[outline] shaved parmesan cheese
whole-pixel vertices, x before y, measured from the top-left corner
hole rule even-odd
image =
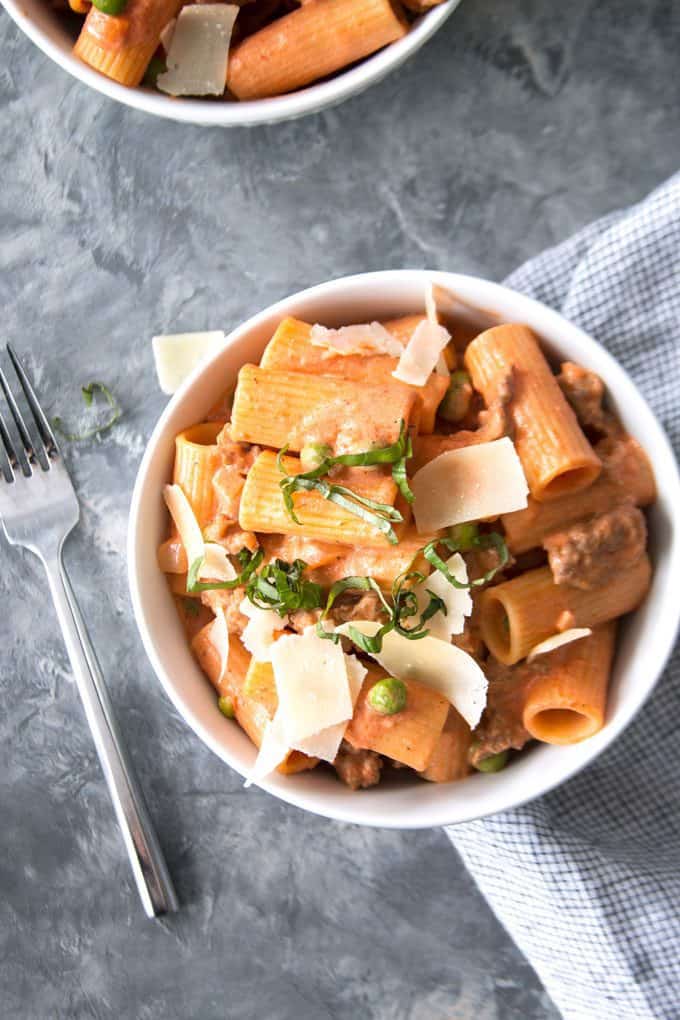
[[[426,319],[420,322],[414,331],[400,358],[397,368],[392,372],[393,377],[406,383],[417,386],[424,385],[435,368],[442,352],[450,340],[450,335],[446,329],[437,323]]]
[[[224,331],[209,331],[205,332],[153,336],[152,341],[156,371],[160,387],[165,394],[172,395],[197,366],[210,355],[223,346],[225,338]]]
[[[434,285],[430,282],[427,286],[425,292],[425,310],[428,321],[434,325],[439,325],[438,313]],[[440,353],[435,366],[435,373],[444,377],[450,377],[450,372],[443,353]]]
[[[275,679],[284,736],[291,747],[326,728],[351,719],[353,709],[344,654],[340,646],[311,633],[302,635],[286,635],[277,640],[271,649],[271,660]]]
[[[402,343],[392,336],[387,329],[375,320],[369,324],[363,324],[344,326],[337,329],[330,329],[318,324],[312,326],[310,341],[314,346],[323,347],[335,354],[344,356],[351,355],[369,355],[382,354],[399,357],[404,349]]]
[[[174,96],[222,95],[225,91],[229,50],[232,32],[239,6],[220,4],[194,4],[183,7],[179,13],[167,56],[167,71],[157,77],[157,86],[161,91]]]
[[[272,773],[285,759],[289,752],[290,748],[284,736],[281,713],[277,711],[274,717],[265,727],[262,740],[255,763],[244,784],[247,789],[253,782],[258,782]]]
[[[381,651],[373,656],[389,674],[404,680],[412,679],[440,692],[457,710],[473,730],[478,723],[486,704],[487,679],[474,658],[450,643],[431,636],[412,641],[393,631],[384,636]],[[373,636],[381,625],[375,621],[354,621],[337,627],[336,632],[349,637],[349,626],[355,627],[363,634]]]
[[[572,628],[557,634],[553,635],[534,646],[527,655],[527,662],[530,662],[538,656],[551,652],[562,646],[589,636],[592,632],[590,628]]]
[[[186,555],[189,567],[197,560],[203,558],[205,546],[202,533],[191,506],[184,492],[178,484],[164,485],[163,495],[169,512],[178,530]]]
[[[199,577],[222,582],[234,580],[237,576],[236,572],[224,547],[216,543],[204,543],[204,561],[199,573]]]
[[[494,441],[445,452],[427,464],[414,475],[411,486],[415,498],[413,508],[417,531],[427,533],[455,524],[492,518],[527,506],[528,487],[521,464],[511,440],[507,436]]]
[[[159,39],[160,43],[167,54],[170,48],[170,46],[174,33],[177,22],[177,18],[173,17],[165,26],[161,32]]]
[[[415,588],[420,612],[424,610],[428,603],[428,590],[442,599],[446,605],[447,613],[438,612],[426,623],[431,636],[447,641],[453,634],[460,634],[464,631],[465,617],[472,615],[473,605],[469,589],[458,589],[451,585],[443,574],[436,570]],[[467,585],[468,577],[466,565],[460,553],[454,553],[445,564],[457,581]]]
[[[221,668],[217,683],[219,685],[225,680],[228,667],[229,645],[229,635],[225,613],[222,611],[216,615],[215,619],[211,625],[208,634],[208,638],[220,657]]]
[[[166,504],[179,533],[180,539],[184,548],[189,569],[198,560],[203,560],[198,574],[198,578],[207,578],[211,580],[226,581],[234,580],[237,575],[224,547],[215,543],[204,543],[202,532],[191,506],[182,488],[176,484],[164,486],[163,494]]]
[[[279,633],[284,630],[289,620],[288,616],[281,617],[274,610],[264,609],[253,604],[248,598],[244,598],[239,607],[241,612],[248,617],[249,621],[244,630],[241,639],[243,644],[257,662],[271,662],[271,648],[275,641],[275,634]]]
[[[332,763],[336,758],[349,721],[345,721],[329,727],[306,739],[296,743],[295,748],[311,757]],[[352,705],[353,711],[367,671],[367,670],[355,656],[345,655],[345,661]]]

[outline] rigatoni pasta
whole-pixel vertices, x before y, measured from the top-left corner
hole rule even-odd
[[[460,781],[476,770],[493,774],[532,740],[558,744],[585,740],[604,726],[617,620],[641,605],[652,579],[643,511],[656,494],[646,454],[609,411],[596,406],[600,380],[569,362],[557,381],[534,336],[525,327],[503,326],[474,337],[456,330],[456,343],[430,314],[332,328],[287,317],[273,332],[259,365],[241,367],[228,423],[204,422],[178,436],[173,480],[191,505],[189,518],[179,512],[157,554],[196,657],[234,719],[259,749],[251,779],[330,766],[352,790],[377,784],[391,769],[437,783]],[[393,378],[410,360],[418,385]],[[583,391],[591,395],[587,410],[578,398]],[[458,368],[460,352],[470,375]]]
[[[498,399],[502,387],[509,385],[513,393],[511,406],[515,432],[515,442],[533,497],[540,501],[551,500],[587,488],[597,477],[601,469],[601,463],[584,434],[573,411],[564,397],[534,336],[526,326],[512,324],[495,327],[480,334],[468,347],[465,353],[465,363],[475,387],[483,396],[488,406]]]

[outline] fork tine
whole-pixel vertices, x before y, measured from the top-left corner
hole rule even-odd
[[[30,476],[32,472],[32,466],[39,462],[38,454],[42,452],[47,462],[47,458],[41,443],[37,452],[31,436],[22,414],[11,390],[4,372],[0,367],[0,386],[3,391],[24,448],[24,457],[20,457],[20,463],[24,474]]]
[[[6,348],[25,395],[28,404],[31,410],[45,447],[48,456],[58,455],[59,451],[59,446],[48,420],[41,407],[37,397],[20,360],[9,343]]]
[[[5,458],[1,465],[0,469],[6,481],[10,482],[14,481],[14,473],[18,466],[18,460],[11,437],[1,413],[0,414],[0,439],[4,450]],[[8,471],[4,470],[7,465]]]

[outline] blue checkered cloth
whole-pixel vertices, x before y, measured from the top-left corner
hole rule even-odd
[[[536,970],[558,1008],[567,1020],[678,1020],[680,1016],[680,654],[677,650],[652,698],[623,736],[587,769],[555,791],[522,808],[445,830],[494,911]],[[525,264],[508,278],[507,284],[553,307],[601,342],[629,372],[667,430],[677,455],[680,451],[680,173],[638,205],[605,217],[559,246]]]

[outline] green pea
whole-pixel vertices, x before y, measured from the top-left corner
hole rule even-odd
[[[457,546],[460,551],[469,551],[474,545],[479,536],[479,530],[477,525],[473,523],[465,523],[452,526],[448,530],[448,536]]]
[[[463,371],[457,371],[452,373],[447,391],[438,409],[439,416],[450,422],[457,422],[464,418],[469,408],[472,395],[472,388],[469,375]]]
[[[300,453],[300,458],[304,471],[314,470],[320,466],[324,460],[332,455],[332,450],[327,444],[313,443],[304,446]]]
[[[127,0],[93,0],[93,3],[96,8],[103,13],[112,16],[117,16],[121,14],[127,5]]]
[[[503,769],[508,762],[509,752],[506,750],[481,760],[474,766],[479,771],[485,773],[496,773]]]
[[[143,84],[155,87],[159,76],[167,71],[167,66],[165,60],[158,56],[153,56],[148,65],[143,78]]]
[[[382,715],[392,715],[403,711],[406,706],[407,698],[407,688],[402,680],[392,677],[386,677],[372,686],[367,697],[368,703],[375,712]]]
[[[221,696],[218,700],[218,707],[220,711],[226,718],[233,719],[235,716],[235,707],[232,698],[228,696]]]

